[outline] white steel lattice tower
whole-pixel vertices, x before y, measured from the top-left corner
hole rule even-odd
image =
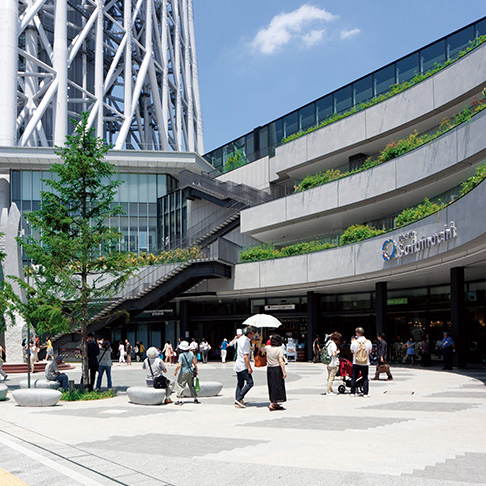
[[[81,112],[89,112],[89,122],[97,134],[119,149],[171,150],[204,153],[193,18],[192,0],[0,0],[0,146],[51,146],[64,144],[66,135],[73,131],[72,119],[79,120]]]

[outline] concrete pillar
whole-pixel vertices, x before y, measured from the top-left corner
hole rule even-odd
[[[455,267],[450,269],[451,301],[451,336],[454,340],[456,353],[455,352],[454,364],[459,367],[465,367],[466,349],[465,316],[465,288],[464,267]]]
[[[307,360],[311,360],[313,356],[313,352],[312,345],[317,333],[318,323],[320,311],[320,294],[316,294],[310,290],[307,294],[307,337],[306,356]]]
[[[187,340],[186,333],[187,332],[191,333],[190,332],[189,321],[189,301],[184,300],[180,302],[180,336],[182,340]]]
[[[0,146],[14,146],[16,142],[17,89],[18,51],[18,0],[2,0],[0,3],[0,110]]]
[[[376,298],[376,334],[381,332],[385,333],[386,338],[389,339],[388,332],[387,300],[387,282],[377,282],[375,286]],[[373,339],[376,336],[371,336],[371,329],[369,338]]]

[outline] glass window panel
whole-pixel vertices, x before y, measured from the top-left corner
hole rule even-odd
[[[244,136],[242,137],[241,137],[237,140],[233,142],[233,152],[243,149],[243,150],[245,149],[246,139],[245,141],[246,137]]]
[[[18,202],[21,200],[21,175],[20,171],[13,170],[12,172],[11,170],[11,196],[13,201]]]
[[[470,26],[452,35],[447,38],[447,55],[448,59],[455,59],[460,51],[464,51],[469,46],[469,42],[474,39],[474,26]]]
[[[129,202],[134,203],[138,202],[138,174],[129,174]]]
[[[476,30],[476,37],[483,36],[481,35],[486,35],[486,19],[485,19],[478,22],[475,24]]]
[[[279,144],[283,138],[283,122],[281,118],[269,124],[269,145],[273,148]],[[271,152],[272,155],[275,152]]]
[[[144,203],[140,203],[138,206],[138,207],[139,218],[146,218],[148,215],[148,204]],[[140,225],[145,224],[142,219]]]
[[[328,95],[320,99],[315,102],[316,108],[317,123],[320,123],[333,114],[333,104],[332,95]]]
[[[252,155],[255,151],[254,136],[253,132],[246,136],[245,149],[247,156],[248,156]]]
[[[147,202],[149,201],[148,196],[148,175],[146,174],[140,174],[138,175],[139,193],[139,202]]]
[[[351,85],[349,85],[343,88],[342,88],[334,93],[334,111],[337,113],[342,113],[349,110],[352,106],[352,96]]]
[[[300,128],[302,130],[306,130],[311,127],[315,125],[315,104],[313,103],[304,107],[299,110]]]
[[[414,53],[402,59],[396,63],[397,73],[397,83],[402,83],[406,81],[410,81],[414,76],[420,72],[419,63],[419,53]]]
[[[122,182],[119,187],[119,192],[120,202],[127,203],[129,200],[129,195],[128,191],[129,187],[128,182],[128,175],[123,173],[119,174],[120,181]]]
[[[157,199],[157,178],[156,174],[147,174],[147,201],[150,203],[154,203]]]
[[[148,214],[150,217],[154,217],[157,216],[157,203],[148,203]],[[162,212],[162,207],[161,210]]]
[[[298,132],[298,113],[299,112],[295,111],[285,116],[283,120],[284,126],[284,137],[287,137]]]
[[[369,100],[373,97],[373,93],[372,75],[367,76],[353,83],[354,99],[354,104],[358,105]]]
[[[378,71],[374,74],[374,95],[377,96],[381,94],[385,93],[389,91],[391,85],[395,84],[396,80],[395,75],[395,65],[393,64],[382,69]]]
[[[261,154],[268,146],[268,126],[265,126],[260,129],[259,134],[259,146]]]
[[[25,200],[31,200],[32,198],[31,181],[31,171],[23,171],[21,172],[22,176],[22,198],[25,202]]]
[[[445,40],[442,40],[435,43],[428,47],[421,50],[421,61],[422,73],[426,72],[433,69],[435,65],[444,63],[445,59]]]
[[[157,197],[161,197],[166,195],[168,191],[167,188],[167,177],[164,175],[159,175],[161,174],[157,175],[157,182],[158,188],[157,193]]]
[[[41,176],[41,172],[39,171],[32,171],[32,199],[36,201],[40,201],[40,189],[41,181],[40,183]]]
[[[129,203],[129,216],[132,217],[137,218],[138,216],[138,204],[136,203]]]

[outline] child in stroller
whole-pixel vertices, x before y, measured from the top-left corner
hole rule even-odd
[[[351,380],[352,376],[353,366],[352,362],[348,360],[343,358],[339,358],[340,363],[339,368],[340,375],[343,382],[342,384],[338,386],[338,392],[342,394],[346,393],[346,387],[351,388]],[[360,374],[356,382],[356,386],[358,393],[363,393],[362,387],[363,383],[363,378]]]

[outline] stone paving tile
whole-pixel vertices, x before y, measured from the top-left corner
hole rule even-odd
[[[442,392],[435,393],[428,395],[428,397],[453,398],[471,398],[480,400],[482,399],[486,399],[486,392],[462,391],[448,391]]]
[[[123,408],[119,407],[116,409],[117,413],[115,414],[107,413],[114,408],[113,407],[87,408],[60,408],[55,410],[55,411],[47,409],[40,412],[35,412],[43,415],[51,413],[57,416],[61,415],[78,417],[101,418],[105,419],[114,418],[121,418],[143,416],[154,414],[170,413],[168,412],[174,407],[165,405],[153,406],[146,406],[142,405],[133,404],[128,408]]]
[[[378,405],[374,405],[363,407],[360,409],[387,410],[413,411],[436,412],[454,412],[466,410],[479,406],[481,403],[474,403],[428,402],[422,402],[409,401],[405,402],[396,402]]]
[[[421,470],[415,470],[410,474],[403,474],[400,476],[409,477],[418,477],[426,479],[452,480],[469,484],[485,484],[486,472],[486,453],[474,453],[468,452],[463,455],[458,455],[453,459],[448,459],[444,462],[436,463],[435,466],[428,466]]]
[[[243,439],[236,440],[223,437],[209,437],[189,436],[160,434],[150,433],[129,438],[129,446],[131,450],[136,451],[143,452],[148,445],[150,448],[150,454],[154,456],[185,457],[189,458],[222,452],[262,444],[269,442],[265,440]],[[105,441],[85,442],[77,446],[87,450],[104,450],[109,449],[113,451],[125,451],[127,448],[127,437],[116,436],[112,436]]]
[[[486,386],[486,383],[472,383],[470,384],[465,384],[460,386],[460,388],[475,389],[477,389],[484,390]]]
[[[284,417],[270,420],[240,424],[245,427],[291,428],[289,429],[312,430],[323,430],[336,431],[373,429],[389,425],[399,424],[399,423],[412,421],[415,419],[409,418],[388,418],[331,416],[313,415],[314,416],[292,417]]]

